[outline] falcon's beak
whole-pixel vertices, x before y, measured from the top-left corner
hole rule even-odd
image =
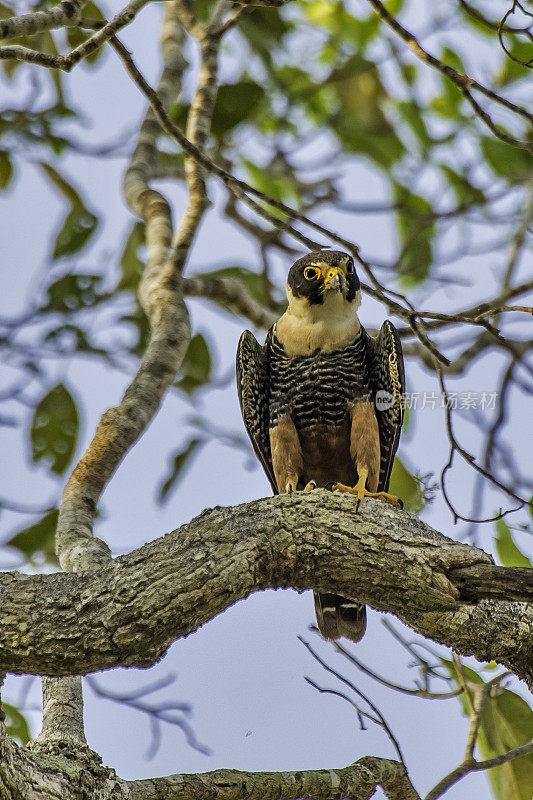
[[[334,267],[328,270],[324,282],[324,286],[325,290],[336,290],[342,292],[346,282],[343,272],[339,267]]]

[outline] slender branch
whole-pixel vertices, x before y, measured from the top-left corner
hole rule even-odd
[[[533,752],[533,741],[512,749],[502,754],[482,762],[478,762],[472,758],[469,762],[464,762],[445,777],[426,795],[425,800],[436,800],[444,794],[452,786],[468,773],[475,771],[483,771],[503,764],[515,759],[529,754]]]
[[[26,36],[66,26],[74,26],[78,24],[81,11],[88,0],[63,0],[58,5],[50,9],[17,16],[0,20],[0,39],[5,39]]]
[[[62,565],[67,569],[72,568],[72,561],[80,558],[79,544],[91,542],[92,558],[99,554],[105,561],[108,556],[108,547],[91,536],[99,496],[121,460],[148,425],[158,408],[165,391],[172,383],[185,353],[190,334],[188,314],[182,298],[180,284],[168,259],[172,228],[168,203],[159,193],[148,189],[145,158],[151,148],[146,142],[150,119],[141,127],[140,138],[125,179],[125,194],[129,203],[145,221],[148,255],[147,266],[140,285],[140,299],[149,321],[151,330],[149,343],[136,375],[126,391],[119,406],[108,410],[102,417],[92,441],[73,472],[66,486],[59,517],[56,541]],[[173,9],[169,2],[163,28],[164,38],[165,80],[179,72],[183,65],[176,36],[181,28],[176,26],[174,35],[167,33]]]
[[[519,496],[510,488],[497,479],[486,469],[478,464],[473,455],[464,449],[459,443],[453,430],[452,411],[452,406],[446,389],[442,367],[435,361],[434,367],[437,373],[443,397],[445,401],[445,412],[446,428],[450,446],[450,451],[448,460],[441,472],[440,483],[445,501],[456,522],[459,518],[468,521],[472,520],[459,514],[453,505],[448,495],[446,487],[446,475],[453,465],[454,456],[456,452],[477,472],[506,494],[518,502],[521,509],[529,500]]]
[[[20,46],[10,46],[0,47],[0,59],[12,59],[21,60],[50,68],[56,68],[68,72],[83,59],[98,49],[109,40],[120,30],[131,23],[139,12],[150,0],[130,0],[127,6],[110,21],[98,29],[91,37],[67,54],[57,56],[44,53]],[[73,24],[78,24],[79,18],[78,16]],[[63,5],[70,1],[64,0]]]
[[[443,74],[459,88],[465,98],[471,105],[476,113],[488,126],[496,136],[506,142],[526,149],[533,152],[533,144],[528,141],[521,141],[510,136],[492,121],[491,117],[480,107],[473,97],[470,90],[473,89],[480,92],[490,99],[496,102],[533,123],[533,114],[523,107],[519,106],[473,79],[441,61],[422,48],[415,36],[400,24],[396,18],[392,16],[380,0],[368,0],[380,18],[404,41],[417,57]]]
[[[353,664],[360,670],[379,683],[397,692],[426,699],[449,699],[457,696],[462,693],[463,689],[456,689],[446,692],[432,692],[426,689],[418,688],[412,688],[399,685],[384,678],[366,666],[351,653],[336,641],[333,644],[336,651],[344,656],[349,662]]]
[[[426,318],[431,318],[433,321],[427,323],[427,328],[431,331],[460,322],[470,321],[473,319],[480,319],[485,316],[495,313],[497,309],[502,307],[510,299],[526,293],[533,290],[533,280],[528,280],[514,286],[506,288],[492,299],[452,314],[440,314],[436,312],[418,312]],[[412,329],[403,326],[399,331],[400,336],[404,337],[412,334]]]
[[[191,143],[201,153],[207,142],[217,93],[218,55],[221,39],[217,34],[223,16],[230,3],[225,0],[219,0],[207,26],[194,25],[193,34],[198,40],[201,53],[201,59],[196,90],[190,108],[185,135]],[[188,203],[172,241],[172,261],[176,270],[183,271],[185,260],[205,212],[210,204],[207,193],[203,169],[195,158],[185,159],[185,173],[188,192]],[[178,8],[188,5],[184,2]]]
[[[268,328],[279,318],[279,313],[274,313],[257,303],[248,292],[241,281],[231,278],[205,278],[200,275],[192,277],[185,278],[183,282],[183,290],[185,295],[195,297],[201,297],[214,300],[226,306],[235,313],[246,318],[258,328]]]
[[[316,653],[309,643],[299,636],[299,639],[316,661],[321,665],[323,669],[331,674],[347,686],[370,707],[376,716],[374,721],[383,728],[392,743],[401,762],[407,771],[404,758],[398,741],[382,714],[375,704],[358,688],[354,684],[331,667]]]

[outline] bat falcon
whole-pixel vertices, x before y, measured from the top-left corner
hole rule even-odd
[[[244,331],[239,342],[236,362],[237,384],[242,416],[255,452],[263,467],[275,494],[325,487],[355,494],[357,507],[366,495],[400,504],[399,499],[387,493],[403,419],[402,396],[405,389],[404,367],[400,338],[391,321],[385,321],[377,337],[371,337],[360,323],[356,313],[361,301],[360,284],[352,257],[342,251],[314,251],[296,261],[290,269],[287,282],[288,309],[268,332],[262,347],[250,331]],[[366,628],[366,606],[335,594],[314,591],[318,628],[325,639],[335,639],[343,635],[353,641],[361,640]]]

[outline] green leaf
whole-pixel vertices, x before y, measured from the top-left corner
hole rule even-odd
[[[509,527],[503,518],[499,518],[495,524],[497,534],[495,541],[496,548],[500,562],[503,566],[512,567],[533,567],[532,563],[520,550],[514,542]]]
[[[98,222],[98,218],[86,208],[78,192],[55,168],[44,162],[39,162],[42,169],[55,186],[68,201],[71,207],[56,237],[52,256],[54,259],[73,254],[81,250],[96,229]]]
[[[76,405],[70,393],[63,384],[58,384],[42,398],[35,409],[31,425],[30,435],[33,461],[37,462],[44,459],[53,473],[60,474],[64,472],[72,458],[76,444],[79,425],[79,418]]]
[[[414,100],[397,102],[396,106],[401,116],[409,126],[419,142],[421,146],[422,152],[426,153],[433,143],[433,141],[429,133],[424,120],[420,106]]]
[[[466,22],[474,29],[478,32],[492,39],[494,38],[494,28],[493,26],[498,24],[499,20],[488,20],[485,23],[481,17],[476,16],[476,11],[473,6],[467,5],[464,6],[459,3],[458,9]]]
[[[530,741],[533,737],[533,711],[522,697],[509,690],[503,690],[499,695],[490,698],[484,709],[480,729],[479,748],[483,758],[487,759]],[[500,767],[490,770],[488,774],[495,796],[504,800],[530,800],[533,795],[533,758],[525,756],[508,762]]]
[[[47,176],[60,192],[68,201],[73,206],[84,206],[81,197],[71,184],[53,167],[49,164],[45,162],[39,162],[39,164]]]
[[[80,251],[95,231],[98,224],[98,218],[83,206],[75,205],[66,216],[62,226],[57,235],[52,256],[55,259],[76,253]]]
[[[6,544],[19,550],[27,560],[33,563],[36,556],[44,557],[45,562],[58,566],[58,561],[55,552],[55,534],[58,516],[58,509],[54,509],[45,514],[42,518],[32,525],[22,530],[13,536]]]
[[[435,230],[434,222],[431,218],[433,210],[431,204],[423,197],[413,193],[397,182],[393,181],[393,187],[394,199],[399,205],[396,216],[400,239],[403,250],[403,255],[400,265],[400,273],[403,286],[413,286],[425,280],[429,274],[433,258],[432,243]]]
[[[498,689],[487,696],[481,718],[477,745],[483,760],[491,758],[528,742],[533,738],[533,712],[527,703],[516,693],[506,689]],[[533,760],[528,756],[512,760],[487,772],[496,800],[531,800],[533,789]],[[469,682],[480,684],[484,682],[481,676],[474,670],[462,664],[462,671]],[[461,685],[455,666],[451,661],[440,658],[441,663],[449,669],[450,677],[456,682],[457,686]],[[459,698],[465,716],[469,716],[470,706],[463,692]]]
[[[255,7],[253,14],[243,16],[239,22],[239,31],[249,43],[251,49],[263,62],[267,67],[271,67],[273,56],[283,43],[284,37],[294,29],[294,24],[283,17],[278,9],[274,7],[268,8]]]
[[[381,167],[387,170],[405,153],[405,148],[382,110],[389,95],[381,81],[380,74],[375,64],[357,54],[350,57],[332,71],[325,83],[336,94],[337,100],[337,108],[328,121],[328,125],[347,149],[367,155]]]
[[[3,190],[7,188],[12,178],[13,172],[13,165],[9,153],[4,150],[0,150],[0,189]]]
[[[183,361],[180,373],[181,377],[175,385],[180,389],[188,394],[192,394],[196,390],[207,383],[210,379],[212,363],[209,348],[205,339],[201,334],[196,334],[191,339]]]
[[[466,177],[458,173],[453,169],[447,165],[441,164],[440,169],[446,177],[459,203],[464,204],[476,204],[481,205],[486,203],[486,198],[483,192],[472,184]]]
[[[121,274],[121,278],[117,287],[118,290],[127,290],[136,292],[144,267],[144,259],[140,257],[139,252],[144,246],[145,242],[145,227],[144,222],[135,222],[125,243],[124,249],[120,260]]]
[[[481,139],[481,149],[486,161],[495,174],[503,178],[509,183],[523,182],[530,176],[533,170],[533,156],[524,149],[510,145],[496,138],[484,135]]]
[[[347,4],[342,0],[335,2],[331,0],[311,0],[304,4],[304,12],[307,18],[311,23],[330,34],[330,38],[328,44],[332,44],[338,55],[340,44],[349,41],[353,41],[361,53],[366,47],[376,36],[380,28],[380,21],[376,14],[372,13],[366,17],[353,16],[346,9]],[[403,0],[387,0],[384,5],[395,16],[403,6]]]
[[[524,63],[522,64],[518,63],[506,55],[501,69],[495,78],[494,83],[497,85],[503,86],[520,79],[531,75],[531,68],[523,65],[531,62],[533,57],[532,52],[531,41],[526,42],[514,37],[511,38],[509,34],[505,34],[506,46],[513,57]]]
[[[275,200],[288,204],[292,203],[297,204],[300,199],[300,195],[296,189],[294,182],[286,175],[274,174],[269,170],[259,166],[248,160],[244,159],[243,164],[246,168],[252,182],[257,189],[267,194]],[[272,213],[281,218],[286,218],[285,213],[275,208],[269,206]]]
[[[190,466],[191,458],[201,444],[203,444],[203,440],[199,439],[192,439],[186,447],[175,455],[172,460],[170,472],[168,477],[159,488],[158,499],[161,502],[165,501],[171,489],[175,489],[184,474],[186,466]]]
[[[105,293],[99,294],[97,290],[102,280],[102,275],[82,274],[69,274],[62,277],[50,285],[47,289],[47,303],[40,311],[45,312],[57,312],[68,313],[91,307],[108,298],[109,294]]]
[[[5,722],[7,733],[15,739],[22,745],[25,746],[31,738],[28,722],[22,713],[14,706],[2,700],[2,708],[6,716]]]
[[[265,97],[265,92],[262,86],[249,79],[233,84],[224,84],[219,87],[214,108],[211,126],[211,130],[214,135],[221,139],[236,127],[252,118]]]
[[[406,509],[417,513],[424,507],[424,495],[420,483],[407,469],[400,459],[396,457],[392,468],[389,491],[398,497],[402,500]]]

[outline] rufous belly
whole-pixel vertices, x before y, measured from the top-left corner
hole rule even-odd
[[[357,475],[350,452],[350,420],[347,413],[345,421],[341,424],[334,426],[319,424],[297,431],[301,447],[303,459],[303,475],[300,482],[303,486],[313,479],[318,487],[323,487],[332,482],[339,482],[352,486],[357,482]]]

